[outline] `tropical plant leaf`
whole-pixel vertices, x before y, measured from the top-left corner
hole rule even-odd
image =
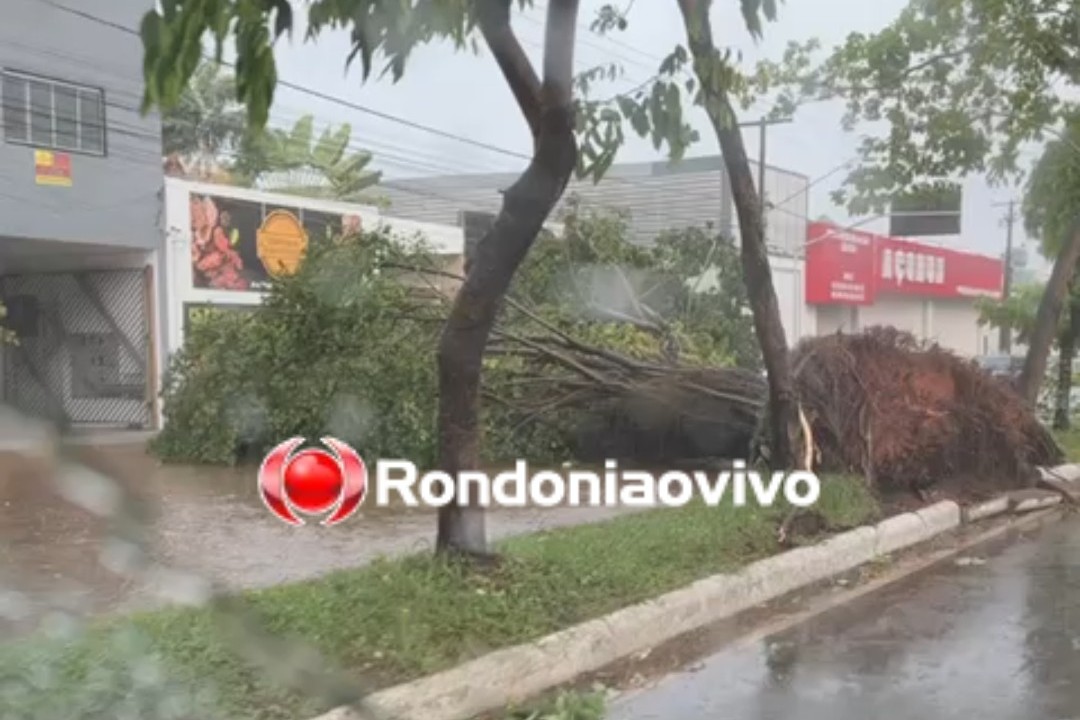
[[[286,162],[290,167],[300,166],[308,163],[311,157],[311,149],[314,126],[314,115],[308,114],[298,120],[285,140],[283,148]]]

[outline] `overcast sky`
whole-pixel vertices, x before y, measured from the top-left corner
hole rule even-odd
[[[491,56],[456,52],[449,44],[421,48],[412,58],[405,77],[396,85],[387,80],[362,84],[358,67],[343,71],[349,43],[346,33],[324,35],[315,43],[304,43],[302,27],[291,42],[283,40],[277,54],[281,78],[367,107],[522,154],[531,150],[527,128]],[[308,111],[322,121],[352,123],[355,143],[371,150],[388,178],[448,173],[519,170],[525,166],[522,160],[415,129],[279,87],[272,112],[273,125],[289,124]],[[755,44],[745,29],[735,0],[720,0],[713,14],[717,42],[741,49],[747,64],[763,58],[778,59],[789,41],[818,37],[826,47],[838,44],[851,32],[872,32],[889,22],[904,5],[904,0],[831,0],[827,3],[791,0],[781,6],[778,21],[767,26],[763,41]],[[860,221],[831,204],[828,195],[846,175],[836,167],[853,158],[858,136],[840,129],[841,107],[833,102],[802,107],[792,124],[771,127],[768,138],[768,162],[821,180],[810,189],[810,217],[826,214],[844,223]],[[595,35],[586,28],[603,1],[582,0],[576,61],[578,70],[614,60],[623,63],[627,77],[611,85],[611,94],[629,89],[654,74],[660,62],[685,37],[672,0],[638,0],[632,9],[630,28],[611,39]],[[992,204],[1021,197],[1016,189],[990,187],[980,178],[969,178],[964,187],[963,236],[949,242],[961,248],[999,256],[1005,248],[1004,208]],[[539,67],[544,2],[515,18],[514,24],[523,44]],[[703,140],[688,152],[691,157],[718,153],[717,143],[700,109],[691,117]],[[648,142],[635,138],[622,150],[620,162],[664,159]],[[747,148],[755,158],[758,145],[756,128],[746,131]],[[862,224],[867,230],[886,232],[886,219]],[[1024,240],[1021,223],[1016,223],[1017,240]]]

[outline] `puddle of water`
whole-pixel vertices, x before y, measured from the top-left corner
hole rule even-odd
[[[79,456],[88,466],[123,484],[146,504],[150,512],[150,541],[155,559],[170,566],[189,570],[231,589],[257,588],[315,577],[331,571],[363,565],[377,558],[430,550],[435,535],[435,512],[423,509],[362,507],[349,522],[329,530],[316,525],[295,528],[285,525],[266,511],[258,494],[254,467],[228,468],[209,466],[164,466],[147,454],[141,445],[80,448]],[[0,451],[0,589],[25,594],[36,611],[25,622],[35,622],[45,608],[62,602],[81,614],[102,614],[148,607],[163,602],[125,576],[112,573],[101,564],[107,529],[103,520],[57,494],[47,461]],[[600,521],[629,511],[623,507],[493,509],[487,520],[492,540],[558,526]]]

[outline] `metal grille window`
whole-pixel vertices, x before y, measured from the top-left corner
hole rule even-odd
[[[99,155],[105,155],[104,94],[102,90],[5,70],[2,74],[2,93],[4,138],[7,142]]]

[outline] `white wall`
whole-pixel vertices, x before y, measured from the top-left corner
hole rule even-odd
[[[932,315],[932,323],[928,338],[947,348],[964,355],[971,356],[984,354],[984,337],[989,341],[985,345],[992,355],[997,352],[997,333],[986,327],[980,327],[978,323],[979,314],[974,304],[969,300],[959,299],[955,300],[936,300],[930,303]]]
[[[803,338],[817,334],[817,316],[814,308],[806,304],[804,283],[805,271],[805,261],[801,259],[774,255],[769,258],[773,281],[788,344],[792,346]],[[704,291],[717,287],[716,269],[710,269],[697,278],[693,278],[688,282]]]
[[[816,318],[816,334],[825,335],[840,332],[848,333],[861,331],[873,326],[891,326],[911,333],[917,338],[934,342],[961,355],[971,357],[984,353],[984,339],[992,354],[996,351],[997,335],[995,331],[978,326],[979,314],[972,299],[926,299],[914,297],[881,297],[871,306],[821,305],[811,309]]]
[[[894,297],[880,297],[871,305],[858,307],[858,329],[862,330],[877,325],[890,326],[911,333],[917,337],[924,337],[926,333],[923,303],[922,298]]]
[[[808,215],[808,188],[809,180],[806,176],[777,169],[766,165],[765,182],[765,197],[770,206],[766,213],[766,240],[770,253],[795,256],[802,256],[807,235]],[[730,229],[737,243],[741,243],[741,236],[733,199],[728,197],[728,215],[732,220]],[[758,163],[751,161],[751,167],[756,186],[758,175]]]
[[[774,286],[789,347],[795,345],[801,338],[817,334],[817,319],[812,307],[806,305],[804,284],[805,272],[805,260],[775,256],[770,258]]]
[[[858,313],[855,307],[843,305],[820,305],[815,309],[811,306],[807,306],[809,311],[816,316],[816,335],[830,335],[838,332],[849,333],[858,332]]]

